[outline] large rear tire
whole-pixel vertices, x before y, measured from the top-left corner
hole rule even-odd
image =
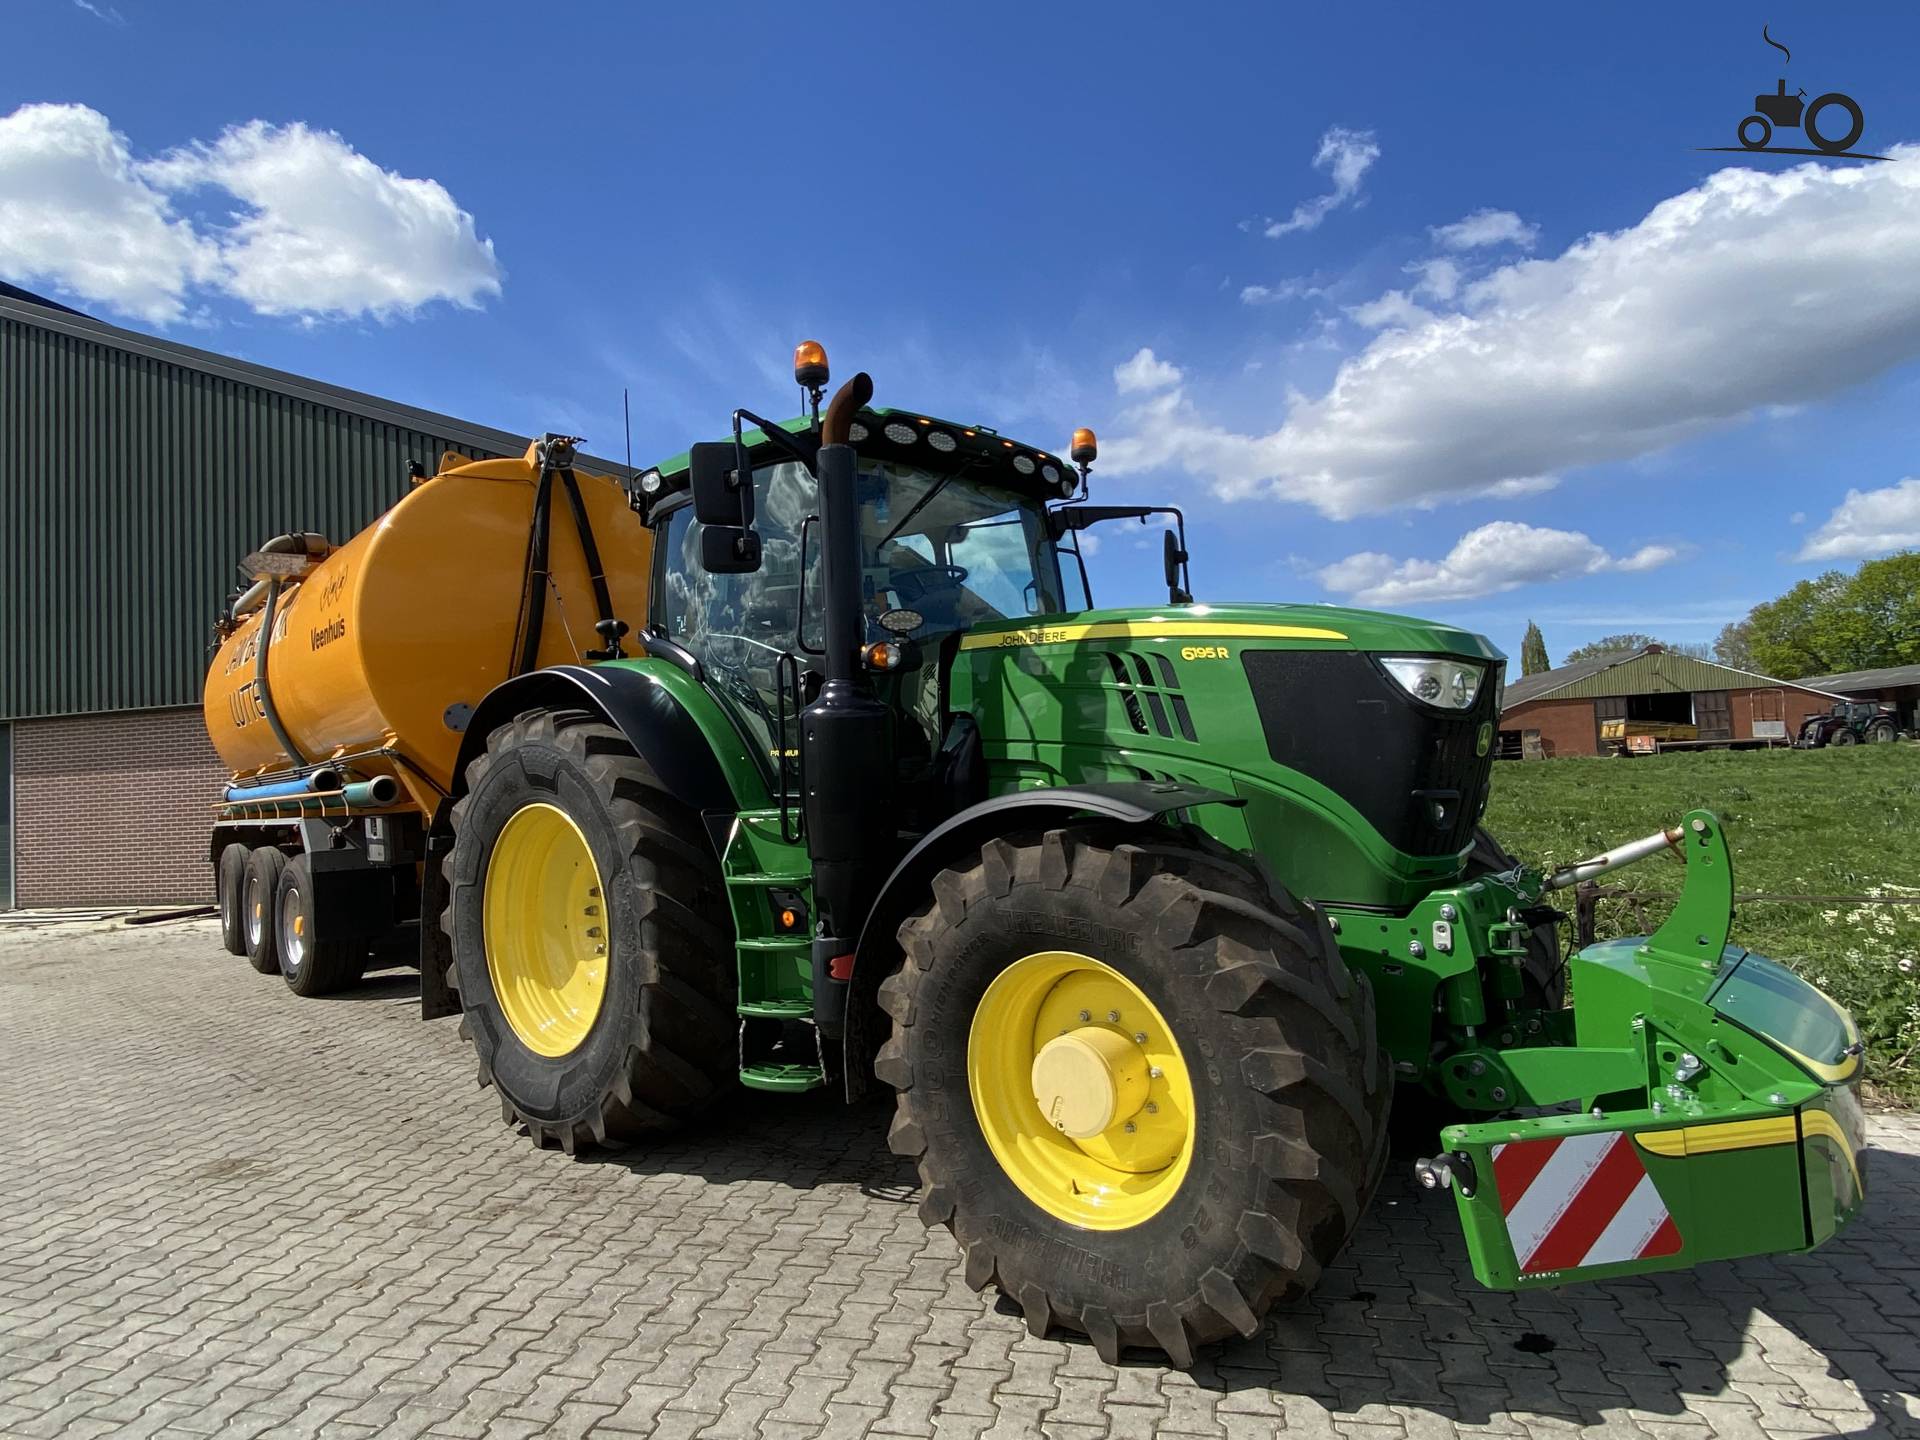
[[[248,857],[242,890],[242,920],[244,935],[244,952],[254,970],[262,974],[278,974],[279,968],[275,940],[275,901],[279,879],[287,858],[279,849],[269,845],[253,849]]]
[[[998,839],[933,881],[933,904],[900,928],[905,964],[880,990],[895,1027],[875,1069],[898,1093],[891,1147],[919,1163],[924,1221],[948,1225],[965,1253],[969,1286],[995,1285],[1020,1304],[1035,1336],[1055,1325],[1085,1333],[1110,1363],[1128,1346],[1161,1348],[1180,1367],[1192,1364],[1195,1347],[1234,1334],[1253,1336],[1271,1305],[1305,1293],[1340,1250],[1363,1212],[1383,1167],[1391,1074],[1376,1041],[1370,988],[1342,963],[1325,920],[1269,888],[1242,859],[1199,834],[1080,827]]]
[[[241,957],[247,954],[246,918],[244,909],[247,865],[250,851],[244,844],[230,843],[221,850],[216,869],[216,897],[223,945],[230,954]]]
[[[449,903],[442,919],[454,951],[449,981],[460,992],[464,1032],[477,1049],[480,1082],[497,1087],[507,1123],[524,1125],[537,1145],[557,1144],[569,1154],[584,1146],[622,1142],[666,1130],[698,1113],[732,1086],[737,1069],[732,931],[719,867],[698,815],[672,798],[619,732],[581,712],[532,711],[497,729],[466,772],[468,792],[451,811],[456,840],[446,863]]]

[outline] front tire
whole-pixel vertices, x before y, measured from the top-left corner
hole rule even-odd
[[[1184,1368],[1199,1344],[1256,1332],[1272,1304],[1304,1294],[1343,1247],[1381,1175],[1392,1077],[1375,1037],[1371,990],[1341,962],[1324,920],[1269,889],[1243,860],[1194,831],[1150,834],[1088,826],[999,839],[933,881],[934,903],[900,929],[905,964],[880,989],[895,1029],[875,1068],[899,1093],[890,1144],[920,1167],[923,1220],[949,1226],[966,1255],[966,1280],[976,1291],[991,1282],[1019,1303],[1035,1336],[1055,1325],[1085,1333],[1110,1363],[1128,1346],[1157,1347]],[[1024,1044],[1029,1060],[1065,1064],[1070,1083],[1054,1083],[1043,1069],[1007,1055]]]
[[[1850,728],[1842,728],[1835,733],[1829,743],[1835,747],[1853,746],[1859,743],[1859,736]]]
[[[524,1125],[537,1145],[557,1144],[570,1155],[581,1147],[626,1141],[672,1129],[729,1089],[737,1072],[732,934],[719,867],[697,814],[672,798],[620,733],[580,712],[532,711],[497,729],[467,771],[468,792],[451,811],[456,841],[446,862],[449,902],[441,923],[453,942],[449,981],[461,994],[463,1031],[476,1047],[481,1082],[498,1088],[506,1122]]]

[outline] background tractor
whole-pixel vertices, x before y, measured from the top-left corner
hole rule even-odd
[[[1870,701],[1841,701],[1835,703],[1827,714],[1811,716],[1804,721],[1795,743],[1797,748],[1809,749],[1827,746],[1848,746],[1863,743],[1885,743],[1899,739],[1896,716],[1889,707]]]
[[[1555,874],[1518,862],[1483,831],[1503,659],[1486,639],[1442,624],[1319,605],[1195,604],[1178,510],[1085,503],[1096,438],[1076,431],[1066,460],[983,427],[877,406],[860,374],[824,409],[827,356],[809,341],[795,355],[809,414],[779,424],[736,410],[731,434],[633,477],[637,540],[596,516],[551,561],[574,578],[570,611],[595,613],[581,582],[603,568],[616,579],[596,663],[519,663],[484,695],[427,695],[458,740],[443,800],[418,822],[382,824],[379,854],[396,893],[417,886],[424,1014],[457,1012],[507,1121],[564,1150],[639,1140],[687,1122],[734,1091],[894,1090],[891,1146],[919,1167],[922,1216],[957,1237],[968,1283],[1012,1296],[1036,1335],[1056,1326],[1087,1334],[1103,1356],[1154,1346],[1179,1363],[1310,1288],[1362,1217],[1387,1160],[1390,1108],[1425,1141],[1420,1179],[1452,1196],[1480,1279],[1515,1289],[1817,1245],[1860,1205],[1859,1036],[1845,1013],[1786,969],[1728,944],[1732,866],[1718,821],[1708,812]],[[1686,893],[1660,932],[1560,958],[1555,890],[1669,848],[1686,857]],[[1078,541],[1089,526],[1162,524],[1165,606],[1095,609]],[[373,865],[371,824],[347,815],[326,832],[332,865]],[[524,482],[556,471],[552,445],[523,462]],[[648,562],[645,605],[632,599],[635,557]]]

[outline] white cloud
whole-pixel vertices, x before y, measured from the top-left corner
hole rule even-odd
[[[1643,571],[1672,561],[1680,553],[1672,547],[1650,545],[1617,560],[1584,534],[1499,520],[1468,531],[1441,560],[1398,559],[1376,552],[1360,552],[1320,569],[1316,575],[1329,590],[1367,606],[1394,607],[1467,599],[1511,590],[1523,585],[1561,580],[1608,570]]]
[[[1312,163],[1314,167],[1328,172],[1335,188],[1330,193],[1299,203],[1286,221],[1267,221],[1263,233],[1270,238],[1278,238],[1291,233],[1314,230],[1333,211],[1357,197],[1365,174],[1382,153],[1372,131],[1356,131],[1334,125],[1323,134]]]
[[[1658,205],[1634,227],[1585,238],[1554,259],[1519,259],[1464,287],[1454,303],[1378,335],[1345,362],[1320,396],[1282,395],[1287,417],[1277,430],[1246,432],[1202,413],[1184,386],[1155,396],[1102,457],[1107,473],[1176,466],[1205,478],[1221,498],[1272,497],[1307,504],[1334,518],[1484,495],[1509,495],[1549,488],[1566,469],[1640,457],[1730,423],[1770,404],[1814,402],[1920,355],[1920,147],[1902,146],[1900,163],[1853,170],[1811,164],[1771,174],[1730,167]]]
[[[210,185],[229,192],[248,207],[220,237],[226,289],[261,313],[351,317],[409,315],[436,299],[471,308],[500,291],[501,273],[491,241],[478,239],[473,219],[437,181],[404,177],[376,165],[333,133],[312,130],[300,123],[276,128],[258,120],[229,129],[210,145],[188,146],[147,168],[156,181],[178,191]]]
[[[1432,258],[1411,263],[1405,267],[1406,271],[1419,277],[1414,286],[1414,293],[1442,302],[1450,301],[1458,294],[1464,277],[1461,268],[1455,261],[1445,258]]]
[[[1348,308],[1345,313],[1358,324],[1368,329],[1410,328],[1433,320],[1433,314],[1412,301],[1403,290],[1391,290],[1372,301]]]
[[[1292,278],[1269,285],[1259,284],[1247,285],[1241,289],[1239,297],[1243,304],[1254,305],[1273,304],[1295,299],[1321,296],[1326,292],[1306,279]]]
[[[167,196],[143,179],[125,141],[99,112],[80,105],[35,104],[0,117],[0,274],[30,284],[49,283],[143,320],[164,324],[183,318],[188,286],[213,279],[218,269],[216,248],[173,212]]]
[[[160,325],[184,319],[194,291],[224,292],[262,314],[306,316],[409,315],[436,299],[470,307],[500,290],[501,273],[490,242],[477,237],[473,219],[437,181],[401,177],[374,164],[332,133],[256,121],[228,129],[215,142],[184,147],[156,160],[140,162],[103,114],[82,105],[26,105],[0,118],[0,271]],[[182,194],[210,187],[240,202],[225,225],[198,225],[175,208]]]
[[[98,5],[89,0],[71,0],[75,7],[90,14],[99,19],[117,26],[125,26],[125,17],[111,5]]]
[[[1449,250],[1461,250],[1507,244],[1512,244],[1524,249],[1531,249],[1538,237],[1538,227],[1522,220],[1515,212],[1482,208],[1451,224],[1432,228],[1430,232],[1437,243]]]
[[[1158,359],[1151,348],[1142,347],[1129,360],[1114,368],[1114,377],[1117,390],[1122,394],[1154,392],[1178,385],[1182,378],[1182,372],[1172,364]]]
[[[1804,561],[1873,557],[1906,548],[1920,548],[1920,478],[1909,477],[1890,487],[1867,491],[1849,490],[1841,503],[1805,543],[1797,556]]]

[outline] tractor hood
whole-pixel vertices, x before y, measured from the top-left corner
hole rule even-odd
[[[1439,654],[1502,663],[1506,656],[1485,637],[1458,628],[1410,617],[1329,605],[1305,604],[1222,603],[1147,608],[1109,609],[978,626],[968,632],[960,643],[963,650],[1047,646],[1099,640],[1177,640],[1187,644],[1278,643],[1287,647],[1346,649],[1381,654]]]

